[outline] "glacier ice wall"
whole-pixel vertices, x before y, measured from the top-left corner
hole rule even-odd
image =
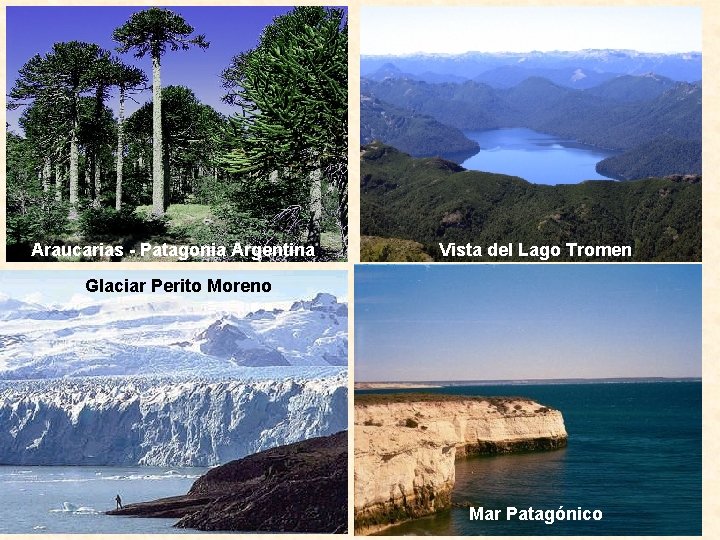
[[[345,367],[328,374],[326,367],[322,376],[279,380],[195,380],[167,378],[97,377],[35,381],[18,381],[0,383],[0,465],[112,465],[213,466],[268,448],[347,429],[347,371]]]

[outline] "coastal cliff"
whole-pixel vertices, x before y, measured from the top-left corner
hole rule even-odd
[[[373,532],[395,523],[431,514],[449,507],[455,479],[455,459],[469,455],[494,454],[520,451],[551,450],[567,445],[567,436],[561,412],[525,398],[492,398],[429,394],[367,394],[355,396],[355,531],[361,534]]]
[[[105,512],[110,515],[174,518],[179,519],[175,526],[206,531],[238,531],[253,532],[338,533],[347,531],[347,430],[327,437],[319,437],[263,451],[212,469],[197,480],[187,494],[148,502],[129,504],[120,509]]]

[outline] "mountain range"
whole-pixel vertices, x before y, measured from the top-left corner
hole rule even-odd
[[[347,304],[326,293],[320,293],[311,300],[294,302],[288,309],[262,309],[244,314],[227,312],[176,300],[162,300],[93,304],[80,308],[58,308],[23,302],[10,298],[0,299],[0,318],[3,322],[0,337],[0,379],[28,379],[98,375],[162,375],[173,374],[230,375],[243,367],[347,365]]]
[[[653,53],[616,49],[587,49],[578,51],[520,52],[468,52],[460,54],[362,55],[361,60],[361,77],[382,79],[392,70],[406,77],[432,82],[459,82],[474,80],[501,87],[517,84],[519,76],[541,76],[573,88],[589,87],[590,82],[596,84],[604,79],[619,75],[638,75],[651,72],[678,81],[693,82],[702,79],[702,56],[700,52],[686,52],[673,54]]]
[[[379,140],[417,157],[438,156],[462,162],[472,150],[474,143],[462,132],[506,128],[524,127],[616,152],[615,156],[598,164],[598,173],[620,180],[677,174],[701,174],[702,104],[701,55],[697,53],[666,55],[618,51],[592,51],[559,53],[435,55],[420,55],[404,57],[363,57],[361,87],[361,144]]]
[[[176,298],[121,298],[75,307],[48,306],[1,296],[0,304],[0,463],[22,465],[215,465],[265,449],[347,430],[347,304],[325,292],[310,299],[248,311],[232,303],[198,303]]]

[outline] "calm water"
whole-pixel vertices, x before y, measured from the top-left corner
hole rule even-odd
[[[120,494],[125,504],[186,493],[196,478],[209,470],[204,468],[110,467],[42,467],[0,466],[0,533],[198,533],[196,531],[171,528],[176,519],[146,519],[133,517],[105,516],[104,511],[115,508],[115,495]]]
[[[504,129],[464,132],[467,137],[478,142],[481,149],[478,153],[462,162],[462,166],[468,169],[500,173],[521,177],[533,183],[554,185],[559,184],[572,184],[591,179],[608,179],[595,171],[595,165],[613,153],[525,128],[508,128]]]
[[[557,522],[552,525],[526,521],[470,522],[467,508],[456,508],[433,517],[414,521],[386,530],[383,534],[483,535],[701,535],[701,382],[696,382],[658,383],[586,384],[457,387],[440,391],[461,394],[484,395],[517,395],[530,397],[562,411],[569,436],[568,448],[556,451],[492,457],[478,457],[456,462],[456,484],[452,501],[493,509],[518,508],[577,508],[600,509],[603,513],[602,521]]]

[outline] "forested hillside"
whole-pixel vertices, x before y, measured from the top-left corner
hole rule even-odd
[[[393,106],[370,97],[362,96],[361,101],[360,112],[362,120],[360,137],[362,142],[369,142],[375,140],[381,140],[399,149],[419,156],[432,155],[443,155],[463,153],[469,157],[479,151],[479,145],[465,136],[459,129],[442,124],[430,116],[415,113],[409,110]]]
[[[21,69],[9,74],[8,109],[22,111],[17,124],[7,132],[7,251],[9,260],[143,260],[129,254],[142,241],[160,245],[235,245],[268,246],[294,244],[311,248],[302,260],[336,260],[347,255],[347,39],[346,10],[317,7],[297,7],[269,20],[252,49],[225,50],[226,64],[218,67],[216,81],[197,81],[188,73],[189,86],[161,84],[166,58],[213,47],[214,28],[193,28],[194,22],[166,8],[135,9],[125,21],[100,16],[104,26],[95,30],[111,46],[79,41],[59,41],[23,60]],[[104,245],[121,248],[96,256],[32,255],[39,242],[43,246]],[[213,85],[232,112],[226,115],[199,99],[193,85]],[[244,14],[255,7],[233,7],[240,32]],[[247,256],[229,254],[212,260],[248,260]]]
[[[625,158],[615,159],[605,164],[602,173],[618,179],[635,179],[653,175],[684,173],[700,174],[702,89],[699,83],[671,82],[664,78],[623,76],[588,90],[578,90],[560,86],[544,78],[531,77],[510,88],[496,88],[476,82],[433,84],[406,78],[386,78],[381,81],[363,80],[361,87],[364,95],[421,114],[430,116],[443,124],[463,130],[479,130],[516,127],[525,127],[542,132],[573,139],[581,143],[629,153]],[[433,154],[423,145],[414,146],[407,144],[402,147],[413,155],[449,155],[440,144]],[[363,125],[373,122],[373,116],[361,119]],[[662,137],[662,145],[656,141]]]
[[[436,260],[444,260],[438,243],[479,244],[521,242],[525,245],[563,245],[568,241],[584,245],[631,246],[634,261],[699,261],[701,257],[701,185],[699,176],[682,176],[637,180],[629,182],[591,181],[578,184],[550,186],[531,184],[517,177],[466,170],[454,163],[437,158],[413,158],[385,145],[374,143],[363,147],[361,162],[361,235],[419,242],[422,246],[411,244],[413,252],[407,255],[407,260],[422,260],[422,248]],[[385,247],[375,239],[363,251],[365,260],[403,260],[402,243],[392,241]],[[576,257],[553,260],[591,260]],[[525,260],[516,256],[497,260]],[[454,257],[447,260],[462,260]]]

